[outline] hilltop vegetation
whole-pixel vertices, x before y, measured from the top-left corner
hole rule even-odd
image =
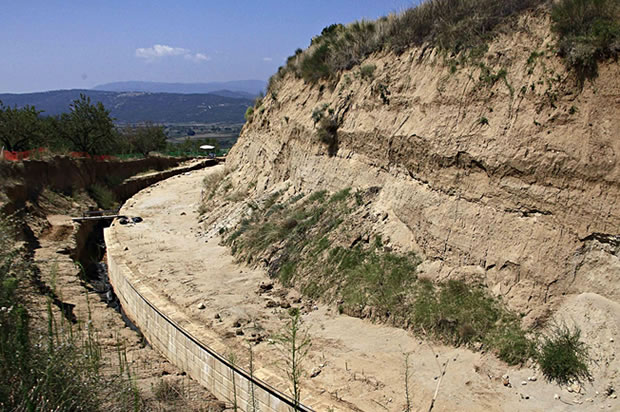
[[[341,71],[351,69],[373,53],[381,51],[391,52],[398,55],[413,46],[425,47],[423,53],[430,47],[475,62],[486,52],[489,42],[501,28],[508,25],[524,11],[549,4],[547,0],[428,0],[399,14],[393,14],[374,21],[358,21],[348,25],[336,24],[326,27],[319,35],[314,37],[306,50],[298,49],[295,53],[270,81],[268,89],[273,92],[278,88],[274,85],[285,73],[290,72],[309,83],[336,78]],[[567,66],[574,69],[580,81],[597,76],[597,61],[607,58],[617,58],[620,48],[620,14],[619,3],[615,0],[562,0],[551,5],[553,28],[558,36],[557,52],[565,59]]]

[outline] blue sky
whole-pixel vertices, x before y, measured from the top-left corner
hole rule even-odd
[[[133,80],[176,82],[199,82],[253,79],[268,79],[295,49],[307,47],[311,38],[331,23],[346,23],[363,18],[372,19],[407,8],[418,1],[412,0],[185,0],[168,1],[108,0],[29,0],[3,2],[0,17],[0,93],[37,91],[72,88],[88,88],[107,82]]]

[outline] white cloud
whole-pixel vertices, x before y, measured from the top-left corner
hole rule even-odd
[[[204,61],[208,61],[212,59],[208,56],[202,53],[197,53],[193,54],[189,53],[184,55],[185,59],[190,60],[196,62]]]
[[[192,53],[192,51],[188,49],[166,45],[156,44],[151,47],[145,48],[137,48],[135,52],[135,56],[151,62],[161,58],[173,56],[182,56],[188,61],[198,62],[208,61],[212,59],[204,53]]]
[[[140,48],[136,49],[135,53],[136,57],[143,58],[151,60],[158,58],[169,56],[187,55],[190,51],[183,48],[173,47],[165,45],[155,44],[154,46],[147,48]]]
[[[273,59],[270,57],[263,57],[263,59],[262,60],[266,62],[271,62]]]

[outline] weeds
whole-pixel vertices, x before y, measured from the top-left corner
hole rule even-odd
[[[372,64],[365,64],[367,65],[362,65],[360,68],[360,75],[363,80],[370,80],[374,77],[374,73],[376,69],[376,65]]]
[[[295,54],[289,58],[285,67],[280,69],[276,77],[280,77],[288,71],[310,83],[315,83],[322,79],[334,78],[340,71],[350,69],[359,64],[371,54],[381,50],[387,50],[401,55],[410,46],[427,44],[455,54],[468,51],[471,58],[479,58],[486,50],[486,42],[492,38],[498,26],[508,21],[520,12],[543,3],[543,0],[516,0],[506,1],[484,0],[428,0],[417,6],[400,13],[381,18],[376,21],[358,21],[348,25],[336,24],[324,28],[320,35],[314,37],[309,48],[304,51],[298,49]],[[362,67],[360,71],[362,78],[372,78],[374,70],[368,65]]]
[[[578,82],[581,86],[585,80],[595,78],[598,73],[598,61],[609,58],[617,59],[620,48],[620,5],[617,0],[562,0],[553,4],[551,15],[553,23],[552,28],[559,36],[558,48],[560,55],[564,57],[567,68],[575,70]]]
[[[153,392],[155,399],[161,402],[170,402],[175,401],[183,397],[183,389],[179,382],[166,379],[161,379],[153,386]]]
[[[305,296],[326,301],[338,301],[337,312],[410,326],[416,333],[434,338],[449,344],[493,351],[501,359],[512,366],[537,357],[536,341],[521,327],[521,317],[506,308],[500,299],[493,297],[485,287],[479,284],[455,280],[434,283],[417,277],[417,268],[421,261],[414,253],[397,253],[386,251],[381,236],[360,235],[352,240],[356,224],[349,219],[367,203],[363,201],[377,190],[355,191],[347,188],[329,195],[327,191],[317,191],[305,197],[281,201],[274,195],[269,210],[253,214],[252,218],[242,221],[235,231],[225,240],[239,259],[250,262],[267,261],[268,271],[272,277],[277,277],[284,286],[296,286]]]
[[[538,355],[538,361],[541,367],[543,374],[547,380],[554,381],[560,384],[565,384],[575,381],[590,380],[590,375],[588,365],[588,353],[587,346],[581,340],[581,331],[577,326],[571,330],[566,324],[554,324],[549,332],[543,338]]]
[[[115,196],[113,192],[106,186],[99,184],[95,183],[88,188],[88,192],[90,196],[97,204],[101,209],[108,210],[115,208],[118,204]]]
[[[251,123],[251,122],[253,118],[254,111],[254,107],[250,106],[246,109],[245,115],[244,113],[244,119],[247,121],[245,122]]]
[[[201,197],[203,203],[211,199],[215,195],[216,191],[220,185],[224,180],[229,173],[228,169],[223,169],[207,174],[203,179],[203,188]]]
[[[107,379],[102,373],[103,363],[100,344],[90,318],[90,306],[87,299],[89,318],[85,323],[79,321],[75,324],[53,313],[51,298],[47,300],[47,328],[42,328],[34,322],[23,302],[20,294],[28,280],[32,267],[22,251],[16,247],[14,225],[8,218],[0,217],[0,315],[0,410],[59,411],[92,410],[130,410],[142,404],[139,393],[130,380],[124,378],[119,380]],[[124,400],[109,395],[131,394]]]
[[[304,367],[303,363],[308,354],[312,344],[309,336],[306,330],[302,328],[299,310],[292,307],[288,315],[290,316],[289,323],[280,335],[274,337],[274,342],[278,345],[280,350],[285,357],[283,368],[289,380],[294,401],[295,411],[299,407],[301,399],[301,381],[304,371]]]

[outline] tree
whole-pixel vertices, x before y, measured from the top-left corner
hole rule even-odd
[[[135,152],[140,153],[146,157],[150,152],[164,150],[167,145],[167,139],[162,126],[153,125],[152,123],[148,123],[141,126],[130,128],[125,132],[134,153]]]
[[[80,93],[80,98],[73,101],[70,107],[70,113],[61,115],[61,124],[63,131],[63,137],[71,143],[74,150],[91,154],[102,154],[108,152],[114,146],[115,142],[114,124],[109,112],[105,108],[102,103],[92,104],[90,97]]]
[[[10,151],[22,151],[31,148],[32,143],[40,137],[40,121],[38,117],[41,112],[36,110],[33,106],[26,106],[20,109],[15,106],[14,108],[6,107],[0,101],[0,141],[5,148]]]

